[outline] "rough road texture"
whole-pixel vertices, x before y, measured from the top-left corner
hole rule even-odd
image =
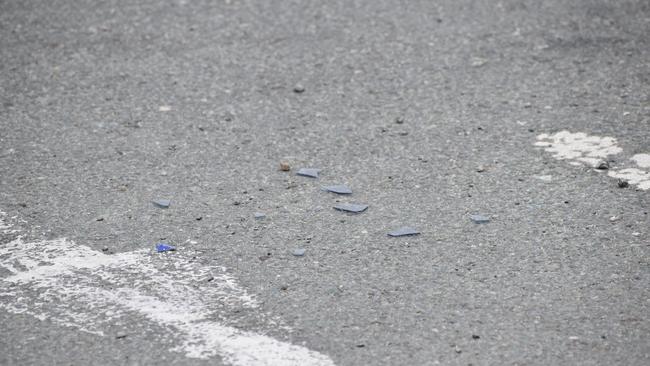
[[[92,248],[117,253],[152,248],[161,238],[174,245],[192,240],[199,264],[224,266],[260,302],[259,313],[280,318],[293,332],[261,322],[256,314],[234,314],[230,325],[294,343],[329,356],[337,365],[550,365],[642,365],[650,363],[649,295],[650,191],[617,186],[616,180],[585,166],[569,165],[534,146],[537,135],[565,130],[615,138],[625,153],[610,157],[612,166],[631,167],[630,156],[650,152],[650,5],[646,0],[518,1],[268,1],[0,1],[0,207],[29,240],[68,239]],[[127,338],[90,334],[46,320],[0,311],[0,365],[80,364],[219,364],[221,359],[199,360],[174,351],[177,344],[153,341],[164,329],[138,315],[128,320]],[[354,216],[331,209],[339,202],[363,202],[371,207]],[[400,226],[413,226],[423,233],[417,237],[389,238],[385,233]],[[320,186],[345,183],[355,192],[350,198],[328,194]],[[322,169],[317,180],[293,174],[302,166]],[[477,225],[468,220],[471,213],[490,216],[490,223]],[[150,203],[157,198],[171,199],[170,209],[161,210]],[[16,234],[0,234],[0,245],[11,242]],[[280,161],[290,162],[293,172],[279,171]],[[290,255],[294,248],[306,248],[304,258]],[[257,211],[267,214],[261,221],[252,217]],[[293,92],[298,83],[305,92]]]

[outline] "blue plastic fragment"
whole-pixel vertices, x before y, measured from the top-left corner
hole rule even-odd
[[[156,199],[151,202],[154,204],[154,205],[160,208],[168,208],[170,205],[170,200],[164,199]]]
[[[326,186],[322,188],[330,192],[340,194],[352,194],[352,190],[348,187],[344,185],[334,185],[330,186]]]
[[[490,222],[490,219],[487,217],[483,215],[475,214],[477,215],[470,215],[470,219],[475,223],[477,224],[481,224]]]
[[[158,243],[157,245],[156,243],[156,248],[157,252],[161,252],[174,251],[176,250],[176,248],[170,245],[163,243]]]
[[[420,233],[419,231],[413,228],[409,227],[403,227],[396,230],[391,231],[387,234],[392,237],[406,236],[419,235]]]
[[[335,206],[334,205],[334,209],[341,211],[356,213],[360,213],[364,211],[368,208],[368,205],[362,204],[341,203]]]
[[[297,175],[305,176],[314,178],[318,178],[318,175],[320,171],[320,169],[312,168],[300,168],[297,173]]]
[[[262,219],[266,217],[267,216],[263,213],[259,212],[255,212],[254,214],[254,218],[258,219]]]
[[[306,249],[302,248],[297,248],[299,249],[294,249],[293,253],[291,253],[295,256],[304,256]]]

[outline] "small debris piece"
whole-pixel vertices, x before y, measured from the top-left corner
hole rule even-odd
[[[472,339],[476,340],[480,339],[480,336],[475,334],[473,334],[472,337]]]
[[[104,221],[104,218],[103,217],[99,217],[95,220],[99,222]]]
[[[348,187],[344,185],[334,185],[330,186],[326,186],[322,188],[330,192],[340,194],[352,194],[352,190]]]
[[[305,255],[306,249],[302,248],[297,248],[299,249],[294,249],[292,253],[295,256],[301,257]]]
[[[360,213],[364,211],[368,208],[368,205],[362,204],[358,204],[342,203],[335,206],[334,205],[334,209],[341,211],[356,213]]]
[[[283,171],[290,171],[290,169],[291,169],[289,164],[285,162],[281,162],[280,165],[280,170]]]
[[[109,249],[109,247],[108,246],[104,246],[102,249],[103,252],[107,252]]]
[[[168,208],[170,205],[170,200],[162,199],[156,199],[151,202],[154,204],[154,205],[160,208]]]
[[[172,107],[167,105],[161,105],[163,106],[159,106],[158,110],[161,112],[167,112],[172,110]]]
[[[157,252],[162,253],[160,252],[175,251],[176,249],[176,248],[170,245],[163,243],[158,243],[157,245],[156,243],[156,248]]]
[[[620,188],[627,188],[629,185],[630,184],[626,181],[625,180],[619,179],[617,184],[618,184],[619,189]]]
[[[127,337],[127,334],[123,332],[118,332],[115,336],[116,339],[122,339]]]
[[[388,236],[394,237],[407,236],[419,235],[420,233],[419,231],[413,228],[409,227],[404,227],[388,232]]]
[[[474,223],[479,224],[487,223],[491,220],[489,218],[483,215],[478,215],[470,215],[470,218]]]
[[[404,117],[400,117],[402,116],[395,118],[395,123],[398,124],[403,124],[405,121]]]
[[[406,131],[402,131],[398,133],[400,136],[406,136],[410,133]]]
[[[480,173],[484,172],[488,169],[484,166],[479,166],[476,171]]]
[[[472,61],[471,65],[474,67],[480,67],[486,64],[487,64],[488,60],[483,58],[474,58]]]
[[[262,256],[258,257],[259,260],[263,262],[271,258],[270,254],[269,254],[265,256]]]
[[[320,171],[320,169],[312,168],[302,168],[298,170],[297,175],[310,177],[314,178],[318,178],[318,175]]]
[[[595,166],[596,169],[601,170],[608,170],[609,168],[609,164],[607,161],[603,160],[601,161],[599,161]]]
[[[303,93],[305,91],[305,87],[301,84],[300,85],[299,83],[294,86],[293,91],[296,93]]]
[[[259,212],[255,212],[254,214],[254,218],[257,219],[261,219],[266,217],[267,216],[263,213]]]
[[[357,344],[356,347],[359,348],[364,348],[365,346],[365,344]]]

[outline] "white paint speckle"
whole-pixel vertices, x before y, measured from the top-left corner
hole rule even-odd
[[[631,158],[639,167],[644,168],[650,168],[650,154],[636,154]]]
[[[617,144],[617,140],[612,137],[604,137],[589,135],[582,132],[573,133],[568,131],[562,131],[554,134],[541,134],[536,137],[538,141],[533,144],[542,148],[546,151],[553,154],[553,157],[559,160],[566,160],[569,164],[579,166],[584,165],[595,168],[606,162],[607,156],[619,154],[623,151]],[[642,190],[646,190],[650,189],[650,172],[640,168],[650,168],[650,154],[637,154],[631,158],[639,168],[619,168],[609,169],[606,174],[611,177],[624,180]]]
[[[542,175],[534,177],[545,182],[551,182],[553,178],[552,175]]]
[[[238,366],[250,365],[255,366],[270,365],[293,366],[303,365],[326,366],[335,365],[329,357],[303,347],[280,341],[267,336],[221,324],[217,319],[226,319],[236,309],[258,309],[258,302],[230,276],[223,267],[200,264],[182,249],[171,255],[161,255],[145,250],[109,255],[64,239],[29,242],[19,238],[0,246],[0,274],[7,273],[0,281],[0,307],[12,313],[31,315],[39,319],[77,328],[86,332],[102,335],[108,326],[127,316],[130,322],[137,315],[172,331],[158,336],[163,344],[175,345],[172,350],[184,353],[187,357],[205,359],[219,355],[226,364]],[[276,324],[275,320],[256,310],[252,314],[260,321],[270,325]]]
[[[622,152],[622,149],[616,145],[616,139],[609,137],[590,136],[583,132],[573,133],[566,131],[562,131],[552,135],[544,134],[537,136],[537,141],[534,146],[542,147],[548,152],[552,153],[554,158],[561,160],[569,160],[578,161],[592,167],[595,162],[605,158],[610,155],[614,155]]]
[[[161,112],[167,112],[172,110],[172,107],[167,105],[161,105],[163,106],[159,106],[158,110]]]
[[[635,168],[628,168],[620,170],[613,170],[607,173],[611,177],[621,179],[626,181],[630,184],[635,185],[642,190],[646,190],[650,189],[650,172],[643,170]]]

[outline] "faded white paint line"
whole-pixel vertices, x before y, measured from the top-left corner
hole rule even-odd
[[[631,158],[639,167],[644,168],[650,168],[650,154],[636,154]]]
[[[572,133],[568,131],[562,131],[555,134],[542,134],[536,137],[538,141],[535,146],[542,147],[548,152],[552,153],[554,158],[561,160],[570,160],[574,165],[578,163],[594,167],[609,155],[614,155],[622,152],[622,149],[616,145],[616,138],[608,137],[591,136],[581,132],[576,133]]]
[[[13,229],[11,224],[7,221],[7,214],[4,212],[0,211],[0,232],[4,234],[7,234],[16,233],[20,231],[16,229]]]
[[[537,136],[537,141],[534,145],[542,148],[546,151],[552,153],[554,158],[567,161],[573,165],[586,165],[595,168],[609,156],[618,154],[622,152],[622,148],[617,146],[617,140],[612,137],[604,137],[589,135],[582,132],[573,133],[568,131],[561,131],[554,134],[541,134]],[[609,169],[608,176],[615,178],[624,180],[642,190],[650,189],[650,172],[641,169],[633,168],[626,168],[622,169]],[[631,158],[639,167],[644,168],[650,167],[650,154],[637,154]]]
[[[159,335],[162,342],[179,344],[172,350],[182,352],[188,357],[206,359],[218,355],[228,364],[239,366],[249,365],[253,366],[272,365],[288,366],[299,365],[329,366],[335,363],[328,357],[303,347],[280,341],[267,336],[220,324],[214,319],[224,319],[236,309],[256,309],[258,302],[230,276],[223,267],[199,265],[191,256],[183,256],[180,251],[170,255],[154,254],[146,250],[109,255],[64,239],[27,242],[20,237],[0,246],[0,276],[5,275],[0,282],[0,307],[12,313],[31,315],[39,319],[77,328],[86,332],[103,335],[108,325],[118,323],[121,318],[140,315],[164,328],[174,328],[174,332]],[[264,320],[265,316],[258,311],[256,315]]]

